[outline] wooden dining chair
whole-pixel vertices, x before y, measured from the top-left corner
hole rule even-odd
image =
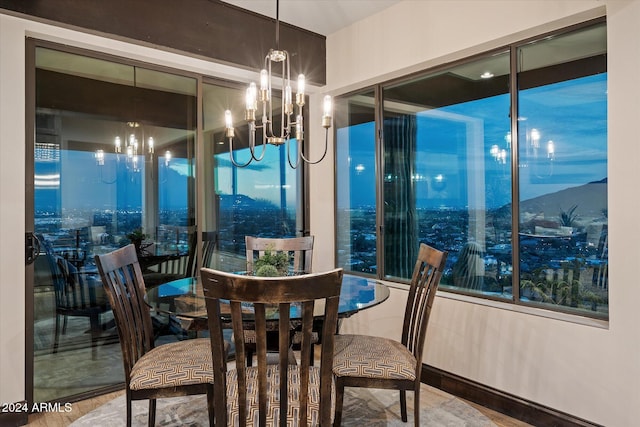
[[[96,289],[89,283],[72,263],[63,257],[55,257],[60,276],[59,280],[54,281],[56,312],[55,332],[53,348],[53,353],[57,353],[59,345],[59,335],[66,333],[68,317],[84,317],[89,319],[92,359],[96,359],[98,341],[102,333],[101,315],[111,310],[102,289]],[[62,328],[59,326],[62,317]]]
[[[215,426],[284,426],[331,425],[335,400],[332,372],[334,349],[334,335],[337,324],[339,300],[343,273],[342,269],[306,275],[283,277],[260,277],[234,274],[203,268],[201,276],[208,316],[214,372]],[[314,315],[323,318],[326,326],[323,333],[319,367],[310,366],[311,338]],[[244,324],[252,319],[255,324],[257,351],[257,366],[245,367],[245,343]],[[289,325],[291,311],[297,318],[301,314],[301,346],[299,359],[292,363],[290,357],[291,332]],[[267,333],[269,323],[273,322],[274,309],[279,327],[278,363],[267,360]],[[230,325],[233,330],[236,358],[235,367],[228,366],[224,354],[223,327]]]
[[[210,423],[213,426],[213,370],[210,343],[207,338],[180,341],[155,347],[150,308],[144,301],[145,285],[134,246],[131,244],[110,253],[96,256],[95,258],[102,282],[110,301],[120,340],[125,377],[127,426],[131,426],[132,416],[131,401],[149,399],[149,425],[153,426],[155,422],[156,399],[160,398],[198,394],[207,394]]]
[[[271,254],[281,253],[285,253],[289,255],[288,273],[294,274],[303,273],[310,273],[312,270],[312,264],[314,236],[309,236],[286,238],[266,238],[250,236],[245,236],[247,272],[252,273],[256,273],[255,265],[257,260],[262,257],[268,252]]]
[[[288,263],[285,267],[286,271],[280,274],[307,274],[312,272],[312,265],[314,236],[308,236],[288,238],[268,238],[249,236],[245,236],[247,274],[253,274],[260,275],[257,266],[259,263],[259,259],[266,255],[273,256],[279,254],[285,254],[288,259]],[[251,367],[255,346],[255,334],[249,329],[245,331],[247,365]],[[319,335],[318,330],[314,330],[312,337],[313,344],[319,343]],[[300,335],[296,332],[293,339],[293,345],[297,347],[300,343]],[[291,327],[295,329],[299,326],[293,322]],[[314,364],[313,353],[311,363]]]
[[[201,233],[202,239],[202,264],[200,268],[204,267],[208,268],[211,267],[218,244],[218,231],[204,231]],[[195,268],[192,275],[194,277],[199,275],[199,268]]]
[[[407,390],[414,392],[414,425],[419,426],[420,375],[422,367],[422,357],[427,326],[437,288],[445,265],[448,253],[437,250],[421,243],[412,277],[404,317],[402,335],[400,341],[380,337],[364,335],[337,335],[335,341],[335,354],[333,370],[336,380],[336,413],[334,425],[339,426],[341,422],[344,391],[344,387],[362,387],[400,390],[401,419],[407,422],[406,395]]]

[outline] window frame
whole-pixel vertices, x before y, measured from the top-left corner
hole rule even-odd
[[[392,285],[403,287],[409,284],[410,279],[388,278],[385,270],[384,255],[385,240],[383,183],[384,179],[384,133],[382,124],[384,119],[384,88],[447,70],[451,68],[508,51],[510,64],[509,69],[510,125],[512,138],[510,163],[511,183],[511,218],[512,295],[510,299],[483,293],[472,292],[461,289],[439,288],[439,295],[448,298],[582,324],[599,327],[607,327],[610,314],[608,310],[605,316],[562,307],[522,300],[520,289],[520,240],[517,233],[520,228],[520,185],[518,142],[518,67],[517,50],[528,44],[594,26],[606,24],[606,16],[597,18],[508,43],[483,52],[409,73],[392,79],[377,82],[335,96],[336,101],[346,99],[362,93],[373,92],[375,96],[375,111],[376,217],[376,249],[377,269],[375,275],[350,270],[351,274],[373,277]],[[337,227],[338,205],[337,195],[338,189],[338,170],[336,170],[334,201],[336,220],[336,227],[334,231],[334,241],[338,242],[339,231]],[[337,125],[333,130],[335,143],[338,144]],[[335,262],[339,266],[338,248],[336,245]],[[338,150],[334,150],[334,161],[337,165]]]

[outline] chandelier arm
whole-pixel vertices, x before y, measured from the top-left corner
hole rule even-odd
[[[261,161],[264,157],[266,152],[266,139],[263,139],[262,146],[262,151],[260,155],[261,156],[256,156],[255,153],[256,149],[255,144],[255,133],[252,133],[253,137],[252,136],[253,141],[249,143],[249,147],[251,154],[252,159],[257,161]]]
[[[116,171],[114,179],[110,181],[105,180],[103,176],[103,166],[101,166],[99,167],[100,171],[100,178],[102,183],[104,184],[108,184],[108,185],[116,183],[118,178],[117,175],[117,168],[116,166]]]
[[[317,160],[316,161],[312,161],[306,158],[302,152],[302,150],[300,150],[300,156],[303,160],[309,164],[316,164],[322,161],[325,157],[328,151],[328,129],[325,129],[325,143],[324,152],[322,156]]]
[[[290,116],[286,113],[287,109],[287,99],[286,94],[287,84],[285,70],[286,72],[286,67],[287,59],[285,59],[283,63],[282,68],[281,96],[281,108],[280,131],[278,137],[285,138],[286,135],[285,130],[287,126],[289,117]]]
[[[289,53],[285,50],[285,59],[283,63],[283,86],[285,85],[292,91],[291,85],[290,72],[290,64]],[[291,101],[291,111],[287,113],[286,120],[285,130],[282,136],[288,138],[290,137],[291,119],[291,115],[293,111],[293,104],[294,100],[291,92],[291,99],[287,101]],[[284,77],[286,71],[286,82]],[[283,125],[285,122],[283,119]]]
[[[246,163],[239,163],[235,160],[233,152],[233,139],[231,136],[229,139],[229,147],[230,159],[232,163],[235,167],[242,168],[243,168],[247,166],[254,160],[253,153],[252,154],[252,155]]]
[[[301,141],[297,141],[298,154],[296,163],[294,164],[291,159],[290,150],[291,140],[288,140],[286,145],[287,153],[287,159],[289,164],[292,169],[297,169],[297,168],[300,164],[301,156],[301,152],[302,146]]]
[[[274,137],[273,130],[273,104],[272,71],[272,62],[269,56],[268,65],[268,81],[269,97],[267,101],[263,102],[263,124],[264,128],[263,137],[265,139]],[[264,121],[266,116],[266,123]]]

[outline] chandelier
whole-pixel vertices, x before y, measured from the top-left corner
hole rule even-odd
[[[145,140],[144,135],[144,130],[138,121],[130,121],[126,124],[128,129],[126,138],[125,139],[124,148],[126,155],[127,162],[131,162],[132,166],[135,171],[139,171],[138,160],[138,154],[141,152],[147,151],[152,161],[155,150],[153,137],[150,137]],[[116,136],[114,140],[114,151],[118,154],[122,152],[123,148],[122,140],[120,136]],[[139,130],[142,135],[137,135]]]
[[[295,100],[296,109],[295,120],[292,119],[294,108],[290,75],[290,60],[288,51],[279,49],[279,0],[276,0],[276,49],[270,49],[265,57],[264,66],[260,73],[260,85],[259,89],[252,81],[246,91],[245,106],[245,119],[248,123],[249,133],[249,139],[248,144],[251,156],[245,163],[240,163],[235,160],[233,152],[233,141],[235,134],[232,117],[230,109],[225,111],[225,135],[229,142],[230,159],[233,165],[240,168],[248,166],[252,161],[261,161],[265,155],[267,144],[278,146],[286,144],[288,164],[294,169],[298,167],[301,161],[311,164],[316,164],[323,160],[327,153],[328,141],[328,130],[331,126],[332,113],[331,98],[328,94],[324,98],[323,114],[321,123],[325,130],[325,142],[324,153],[318,160],[312,161],[303,154],[302,149],[304,138],[303,113],[303,107],[305,103],[305,78],[302,73],[298,76]],[[274,123],[274,99],[273,95],[275,79],[272,68],[276,68],[281,63],[281,94],[280,119],[278,123]],[[262,149],[258,155],[256,147],[256,135],[257,131],[261,131]],[[297,140],[297,152],[295,160],[291,157],[291,139]],[[262,115],[257,119],[257,113]]]
[[[124,138],[120,136],[115,136],[113,140],[113,153],[117,156],[115,159],[119,164],[121,155],[124,151],[126,167],[133,172],[140,172],[140,156],[142,155],[145,162],[153,163],[155,155],[155,142],[153,137],[149,137],[145,139],[143,126],[138,122],[134,121],[125,122],[127,129],[124,133]],[[94,155],[96,165],[101,167],[105,166],[105,161],[107,155],[103,149],[96,149]],[[164,154],[164,166],[168,167],[172,157],[172,153],[167,149]],[[112,183],[116,181],[111,182],[105,183]]]

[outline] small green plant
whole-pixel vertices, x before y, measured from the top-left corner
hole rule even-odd
[[[559,215],[560,222],[562,226],[572,227],[577,219],[578,219],[578,215],[574,213],[578,206],[574,205],[567,211],[562,210],[560,214]]]
[[[142,242],[150,236],[144,233],[142,228],[138,227],[126,235],[129,240],[136,248],[136,252],[141,253],[148,245],[144,246]]]
[[[265,250],[264,254],[255,261],[255,274],[258,276],[269,277],[286,275],[290,261],[290,255],[286,252],[275,252],[269,249]]]
[[[281,276],[281,275],[276,267],[271,265],[264,265],[258,268],[257,267],[256,274],[257,276],[266,277],[274,277]]]

